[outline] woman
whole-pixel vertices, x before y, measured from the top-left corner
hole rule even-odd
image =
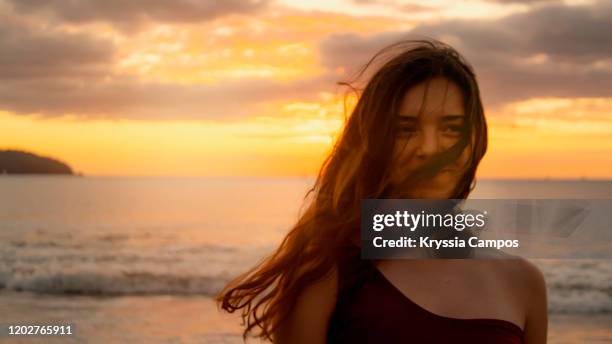
[[[476,79],[472,69],[454,49],[440,42],[427,40],[398,42],[377,53],[360,72],[359,78],[374,65],[378,66],[363,89],[358,91],[358,100],[331,154],[325,161],[309,194],[313,196],[306,210],[275,252],[249,271],[230,282],[219,294],[217,300],[226,311],[232,312],[241,309],[245,327],[244,336],[258,327],[260,337],[278,343],[526,343],[545,343],[547,320],[545,284],[541,274],[533,265],[522,259],[466,260],[361,260],[360,255],[360,205],[363,198],[412,198],[465,199],[472,190],[476,169],[487,147],[487,128]]]

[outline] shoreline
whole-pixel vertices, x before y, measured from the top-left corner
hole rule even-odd
[[[74,324],[75,333],[74,337],[14,337],[8,343],[50,343],[71,342],[82,343],[133,342],[162,343],[173,342],[178,339],[186,343],[243,343],[241,320],[239,314],[230,314],[220,311],[211,297],[192,295],[104,296],[60,295],[0,290],[0,325],[5,326],[12,324]],[[549,314],[549,334],[548,343],[554,344],[567,343],[597,343],[612,341],[612,330],[609,326],[612,321],[612,314],[578,314]],[[250,339],[246,343],[261,343],[261,341]]]

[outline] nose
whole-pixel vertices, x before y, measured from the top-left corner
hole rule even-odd
[[[426,158],[431,156],[437,153],[439,149],[439,140],[437,135],[435,131],[428,128],[420,131],[420,137],[416,153],[417,157],[422,158]]]

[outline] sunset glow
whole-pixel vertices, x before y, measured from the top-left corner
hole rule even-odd
[[[0,39],[0,49],[8,55],[0,59],[0,149],[20,149],[61,160],[86,175],[259,176],[313,176],[330,150],[347,114],[343,104],[344,90],[334,83],[346,79],[378,49],[397,38],[421,37],[428,34],[451,43],[471,61],[481,82],[490,131],[489,150],[479,171],[480,177],[507,178],[612,178],[612,59],[595,45],[572,50],[526,41],[514,51],[507,51],[491,42],[491,28],[496,28],[502,37],[515,37],[512,22],[532,23],[549,9],[570,14],[599,6],[592,2],[562,2],[531,6],[524,4],[482,1],[474,1],[462,8],[443,1],[428,2],[428,6],[387,1],[362,1],[310,2],[309,8],[287,1],[243,8],[221,8],[211,12],[187,11],[169,3],[167,12],[143,9],[129,22],[121,16],[121,11],[137,11],[130,7],[93,15],[51,4],[40,10],[8,0],[0,0],[0,33],[8,32],[14,40]],[[593,28],[605,19],[592,15]],[[483,36],[478,42],[460,32]]]

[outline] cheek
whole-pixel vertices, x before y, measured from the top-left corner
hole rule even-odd
[[[440,145],[443,150],[449,149],[455,144],[459,141],[459,137],[454,137],[442,136],[440,139]]]
[[[392,155],[392,159],[390,167],[391,180],[398,182],[404,176],[409,173],[413,168],[411,163],[413,155],[413,149],[411,149],[410,144],[405,144],[405,142],[398,142],[394,147]]]
[[[408,141],[398,141],[394,148],[393,157],[393,161],[398,165],[403,166],[410,165],[410,163],[413,159],[413,157],[416,151],[416,147],[415,144]]]
[[[471,147],[467,146],[459,157],[457,161],[457,164],[461,171],[461,176],[467,169],[467,164],[470,158],[471,151]]]
[[[454,187],[459,180],[464,176],[468,168],[467,163],[469,159],[471,151],[469,147],[466,147],[455,163],[455,167],[451,170],[443,171],[437,176],[440,183],[446,184],[450,188]]]

